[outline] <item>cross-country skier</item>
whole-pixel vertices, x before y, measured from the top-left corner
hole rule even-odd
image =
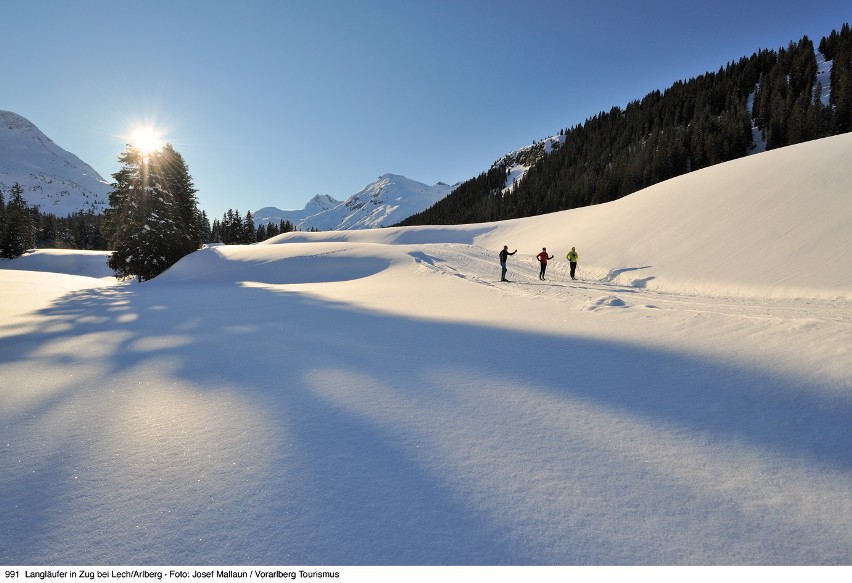
[[[567,253],[566,258],[570,264],[570,276],[572,280],[576,280],[575,275],[579,255],[576,251],[575,247],[572,247],[570,251]]]
[[[512,252],[508,252],[508,246],[504,245],[503,250],[499,254],[502,271],[501,276],[501,281],[509,281],[506,279],[507,267],[507,260],[509,255],[513,255],[517,253],[517,249]]]
[[[547,265],[547,260],[555,258],[551,254],[549,257],[545,247],[543,247],[541,252],[536,257],[540,263],[540,271],[539,280],[545,280],[545,273]]]

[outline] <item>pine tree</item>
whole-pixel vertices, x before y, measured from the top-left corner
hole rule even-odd
[[[163,173],[166,182],[166,186],[174,201],[177,225],[180,232],[178,241],[180,249],[181,257],[198,249],[204,241],[203,216],[198,207],[198,202],[192,178],[189,174],[187,166],[182,156],[168,142],[160,151],[156,152],[156,159]]]
[[[221,242],[227,245],[240,243],[242,224],[242,220],[240,216],[239,210],[229,209],[223,214],[221,225]]]
[[[58,221],[55,215],[50,214],[41,216],[40,212],[37,216],[37,245],[47,247],[58,247],[57,235],[58,231]]]
[[[253,218],[252,213],[248,210],[246,216],[244,220],[243,235],[242,244],[252,244],[257,242],[256,233],[256,229]]]
[[[184,256],[199,247],[200,215],[195,204],[195,191],[182,159],[168,144],[163,150],[146,154],[130,145],[119,158],[123,168],[113,175],[115,181],[105,213],[106,229],[113,252],[107,262],[120,278],[134,276],[141,282],[157,276]]]
[[[72,216],[69,217],[70,229],[73,236],[73,247],[77,249],[102,249],[106,247],[106,241],[104,241],[99,225],[100,221],[99,217],[91,209],[87,211],[80,210]]]
[[[280,234],[280,225],[273,222],[269,222],[266,226],[266,239],[274,237]]]
[[[239,209],[235,209],[232,216],[230,243],[233,244],[242,244],[244,241],[244,223],[243,218]]]
[[[0,190],[0,234],[2,234],[4,230],[5,220],[5,200],[4,195],[2,190]]]
[[[20,256],[29,249],[35,247],[35,229],[31,211],[23,198],[23,189],[18,182],[11,187],[9,203],[5,205],[3,227],[0,237],[0,257],[9,258],[15,258]]]
[[[205,245],[216,241],[213,237],[213,231],[206,211],[201,211],[201,219],[202,241]]]
[[[222,229],[222,225],[219,219],[214,219],[211,227],[210,238],[210,243],[223,243]]]

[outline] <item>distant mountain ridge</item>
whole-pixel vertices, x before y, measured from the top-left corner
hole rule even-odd
[[[50,213],[61,217],[81,211],[92,211],[100,215],[107,206],[111,186],[90,166],[71,153],[58,146],[30,121],[16,113],[0,110],[0,188],[7,197],[10,188],[16,183],[22,185],[24,198],[30,206],[38,206],[43,213]]]
[[[316,195],[307,203],[303,210],[283,210],[273,206],[261,208],[252,213],[255,225],[267,225],[271,223],[278,223],[282,221],[288,221],[295,226],[301,224],[310,217],[316,215],[320,214],[337,206],[342,202],[328,195]]]
[[[424,210],[449,194],[454,187],[441,182],[431,186],[396,174],[385,174],[342,202],[328,195],[316,195],[302,210],[284,210],[273,207],[265,207],[252,213],[254,221],[257,226],[287,220],[298,230],[306,231],[313,229],[323,231],[368,229],[392,225],[416,213]]]

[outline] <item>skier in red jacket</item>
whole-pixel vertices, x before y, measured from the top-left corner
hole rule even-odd
[[[545,280],[545,273],[547,265],[548,260],[555,258],[551,254],[549,257],[546,248],[542,247],[542,252],[536,256],[540,263],[540,271],[539,280]]]

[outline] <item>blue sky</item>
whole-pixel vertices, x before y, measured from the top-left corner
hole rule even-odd
[[[807,34],[814,42],[852,19],[852,0],[721,0],[686,2],[680,0],[502,1],[447,0],[347,1],[179,0],[111,1],[5,0],[0,8],[0,69],[3,81],[0,107],[28,118],[59,145],[79,156],[110,182],[133,127],[151,123],[185,158],[199,192],[200,205],[215,219],[229,208],[253,211],[264,206],[299,209],[316,193],[345,199],[385,173],[401,174],[427,184],[460,182],[481,173],[504,154],[683,79],[689,79],[764,48],[776,49]]]

